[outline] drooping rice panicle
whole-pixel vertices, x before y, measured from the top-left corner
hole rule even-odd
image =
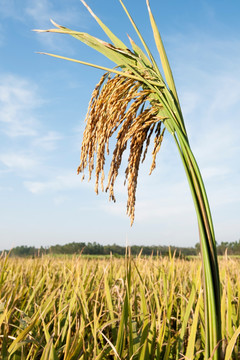
[[[98,194],[99,184],[99,179],[101,176],[101,189],[104,190],[104,173],[105,157],[109,152],[109,140],[113,133],[117,131],[115,148],[113,152],[106,189],[109,193],[109,198],[115,201],[114,186],[122,161],[122,156],[127,147],[128,140],[130,143],[130,151],[128,165],[125,172],[126,179],[128,186],[128,193],[127,212],[131,219],[132,225],[134,218],[137,182],[138,172],[141,159],[144,161],[150,142],[150,137],[156,125],[156,136],[154,141],[153,158],[150,174],[155,167],[156,154],[160,148],[164,132],[159,133],[163,117],[158,116],[159,109],[159,105],[155,103],[155,106],[150,106],[152,99],[152,90],[142,89],[142,84],[137,81],[118,75],[112,76],[107,73],[102,76],[100,81],[95,88],[92,94],[86,118],[86,127],[83,135],[83,139],[81,151],[81,161],[78,169],[78,173],[84,173],[85,168],[88,166],[89,178],[90,180],[95,166],[95,175],[96,177],[95,190]]]
[[[51,54],[48,55],[72,61],[107,71],[93,92],[88,111],[86,128],[84,133],[81,156],[81,160],[78,172],[83,172],[87,165],[90,179],[95,166],[96,180],[95,189],[98,193],[99,178],[104,191],[104,176],[105,156],[109,151],[109,138],[117,131],[117,136],[115,148],[113,152],[106,189],[109,193],[110,199],[115,200],[114,186],[122,161],[123,154],[130,142],[128,162],[125,173],[128,190],[127,211],[132,224],[134,220],[136,197],[137,180],[141,159],[144,160],[150,144],[150,135],[156,126],[150,174],[156,166],[156,157],[163,139],[165,128],[172,136],[180,155],[190,188],[196,212],[201,246],[204,283],[205,334],[205,359],[221,360],[222,355],[221,306],[219,273],[215,235],[210,208],[203,180],[196,160],[191,149],[172,72],[160,34],[148,0],[146,0],[151,26],[163,71],[163,75],[133,19],[124,5],[122,0],[118,0],[122,6],[143,46],[146,54],[130,39],[132,50],[113,34],[111,30],[99,19],[85,2],[81,0],[108,37],[110,42],[103,41],[86,33],[71,30],[53,22],[56,28],[44,31],[70,35],[102,54],[117,66],[112,69],[82,61]],[[192,354],[192,347],[187,353]]]

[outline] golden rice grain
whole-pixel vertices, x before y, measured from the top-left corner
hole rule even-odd
[[[105,191],[109,191],[109,199],[115,201],[114,186],[122,161],[123,152],[127,149],[128,140],[130,143],[130,148],[127,167],[125,171],[125,179],[128,189],[127,212],[133,224],[134,219],[136,196],[137,180],[140,162],[145,160],[150,143],[151,134],[155,131],[154,147],[152,153],[152,164],[150,170],[150,175],[156,166],[156,156],[160,148],[165,130],[161,131],[161,126],[162,120],[166,118],[160,115],[161,106],[152,95],[152,89],[142,88],[141,83],[133,79],[118,75],[111,77],[110,73],[105,73],[101,78],[94,90],[90,101],[86,117],[86,127],[84,131],[81,152],[80,164],[78,168],[78,173],[83,173],[84,179],[84,170],[88,165],[89,181],[95,166],[95,190],[98,194],[99,184],[99,178],[101,185],[101,190],[104,191],[104,178],[105,154],[109,155],[109,140],[113,133],[117,132],[115,148],[112,154],[112,159],[108,175],[107,185]]]

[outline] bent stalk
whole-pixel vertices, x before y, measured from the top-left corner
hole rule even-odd
[[[108,183],[106,188],[109,192],[111,200],[115,200],[114,191],[114,184],[121,164],[123,152],[127,149],[127,143],[130,142],[130,150],[127,168],[125,172],[128,185],[128,197],[127,212],[133,224],[134,219],[137,181],[140,160],[144,161],[153,132],[155,132],[154,146],[152,154],[153,158],[150,174],[156,165],[155,160],[163,139],[165,129],[167,129],[173,137],[177,146],[187,177],[195,206],[198,222],[203,269],[205,308],[205,359],[220,360],[221,350],[218,344],[221,338],[220,289],[219,274],[214,231],[208,200],[201,175],[196,161],[191,150],[172,73],[164,47],[148,1],[147,5],[152,29],[162,65],[164,77],[161,73],[154,58],[132,18],[122,1],[119,0],[142,44],[146,53],[131,39],[132,51],[108,29],[83,0],[81,0],[109,38],[111,43],[105,42],[86,33],[71,30],[53,22],[56,28],[48,30],[37,30],[57,33],[68,34],[72,36],[101,53],[116,64],[117,68],[109,69],[105,67],[51,54],[46,54],[56,57],[107,70],[94,90],[89,106],[81,153],[81,161],[78,171],[83,173],[88,165],[90,179],[96,161],[96,191],[97,193],[100,176],[102,190],[104,190],[104,176],[105,154],[109,152],[108,145],[109,139],[115,131],[118,131],[117,140],[108,177]]]
[[[218,264],[217,258],[215,238],[211,215],[207,197],[201,175],[196,162],[189,146],[185,147],[185,151],[183,151],[178,142],[177,138],[175,136],[175,140],[183,163],[188,180],[192,195],[197,215],[199,231],[203,269],[205,310],[205,359],[208,359],[212,354],[221,338],[220,284]],[[219,346],[214,354],[213,359],[221,359],[221,350]]]

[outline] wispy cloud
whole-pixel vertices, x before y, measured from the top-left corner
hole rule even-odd
[[[48,124],[42,120],[41,110],[45,103],[40,93],[39,87],[31,80],[11,74],[0,76],[0,129],[1,140],[0,149],[0,161],[2,173],[2,177],[7,178],[9,172],[13,172],[22,179],[31,177],[32,178],[52,171],[53,166],[50,165],[48,156],[53,153],[58,147],[58,142],[65,137],[61,134],[48,128]]]
[[[51,2],[50,2],[46,0],[41,0],[43,1],[34,1],[28,2],[26,7],[25,10],[26,14],[31,17],[34,21],[34,23],[41,25],[41,26],[47,22],[48,22],[50,17],[53,16],[53,10]]]
[[[41,105],[42,101],[37,93],[37,88],[33,83],[25,79],[15,75],[10,74],[8,75],[2,75],[0,79],[0,105],[1,109],[0,116],[0,121],[2,124],[1,128],[3,133],[10,137],[25,136],[35,136],[37,132],[38,122],[33,114],[35,109]]]
[[[25,9],[26,14],[31,17],[36,25],[43,26],[49,24],[49,19],[51,18],[55,20],[55,21],[73,23],[79,22],[80,15],[82,17],[79,11],[69,3],[67,7],[61,8],[61,5],[55,8],[52,3],[47,0],[41,0],[40,2],[36,0],[31,0],[30,2],[29,0]]]
[[[80,177],[73,173],[65,170],[65,175],[58,175],[55,177],[48,180],[40,181],[25,181],[24,184],[27,190],[34,194],[40,194],[48,192],[52,193],[56,193],[56,192],[74,189],[83,187],[85,183],[85,186],[89,186],[87,182],[83,183],[81,181],[81,177]]]
[[[45,0],[37,1],[39,0],[26,0],[22,1],[14,0],[0,0],[0,18],[12,18],[18,20],[22,22],[26,20],[23,16],[27,16],[32,19],[35,24],[43,26],[47,24],[50,18],[53,18],[57,21],[65,21],[73,23],[78,23],[81,15],[80,10],[80,6],[75,6],[73,2],[68,1],[67,3],[63,1],[64,2],[57,1],[55,5],[53,1]]]
[[[53,26],[50,22],[50,18],[61,25],[68,26],[78,26],[79,22],[81,22],[81,29],[87,26],[87,22],[85,19],[85,15],[80,11],[81,7],[81,3],[76,7],[68,2],[67,6],[61,7],[61,4],[57,7],[47,0],[38,1],[34,1],[30,1],[29,0],[25,9],[25,14],[30,18],[33,23],[34,28],[45,29],[52,28]],[[36,38],[48,49],[53,50],[63,50],[69,54],[70,54],[74,51],[68,41],[62,36],[57,36],[54,34],[41,34],[35,33]]]
[[[191,36],[178,35],[174,38],[169,38],[169,43],[179,61],[175,69],[177,81],[180,85],[178,87],[183,109],[185,119],[192,146],[202,169],[206,169],[205,173],[207,177],[211,176],[216,178],[217,174],[233,175],[236,159],[240,156],[240,149],[238,140],[240,135],[239,121],[240,113],[240,71],[239,66],[240,48],[240,44],[239,40],[233,37],[229,39],[211,37],[207,37],[196,30]],[[214,166],[214,171],[209,172]]]
[[[0,81],[0,108],[1,106],[0,116],[1,130],[2,134],[13,139],[20,137],[29,137],[29,146],[36,147],[47,150],[54,150],[56,147],[56,143],[64,137],[57,132],[52,130],[44,130],[45,124],[40,122],[39,117],[40,109],[46,103],[40,94],[39,88],[34,82],[22,77],[17,76],[13,74],[1,74]]]
[[[6,153],[4,154],[0,154],[0,162],[10,169],[11,170],[15,170],[13,169],[20,170],[27,170],[31,169],[37,165],[37,161],[31,157],[25,154],[10,153]]]
[[[32,145],[49,151],[55,150],[57,147],[57,142],[63,138],[63,136],[58,133],[54,131],[48,131],[47,133],[42,136],[40,136],[33,140]]]
[[[30,29],[38,28],[43,29],[51,27],[50,19],[53,19],[57,22],[64,25],[70,24],[76,27],[81,20],[81,28],[88,27],[88,21],[85,17],[84,13],[81,12],[81,4],[69,1],[67,2],[43,0],[40,1],[36,0],[26,0],[22,1],[14,0],[0,0],[0,19],[12,19],[16,22],[20,23],[24,23],[28,22]],[[47,34],[47,37],[42,34],[35,34],[37,40],[45,46],[47,50],[55,50],[64,49],[71,54],[72,49],[68,41],[65,41],[64,37],[54,36],[54,34]],[[5,40],[6,35],[4,33],[4,29],[5,25],[2,25],[2,32],[0,26],[0,46]]]

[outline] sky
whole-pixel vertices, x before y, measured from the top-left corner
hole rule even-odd
[[[140,169],[138,183],[135,221],[132,227],[126,213],[127,190],[124,186],[124,167],[122,167],[116,186],[116,203],[109,202],[107,193],[101,193],[97,196],[94,191],[94,178],[90,183],[77,175],[85,115],[92,92],[103,71],[38,54],[42,51],[70,57],[110,67],[115,65],[75,39],[64,35],[35,32],[31,30],[52,28],[49,18],[62,25],[107,40],[105,35],[79,0],[0,0],[0,250],[22,245],[31,246],[47,246],[72,242],[96,242],[101,244],[194,246],[198,241],[198,230],[195,212],[188,185],[176,147],[170,135],[166,135],[157,158],[157,167],[149,177],[151,155]],[[240,76],[240,2],[236,0],[163,1],[151,0],[151,7],[163,39],[173,72],[192,149],[196,157],[204,179],[212,213],[217,242],[227,241],[231,242],[240,240]],[[140,45],[132,28],[118,0],[89,0],[88,4],[101,19],[127,44],[127,33]],[[157,60],[158,56],[153,40],[145,0],[125,0],[125,3]]]

